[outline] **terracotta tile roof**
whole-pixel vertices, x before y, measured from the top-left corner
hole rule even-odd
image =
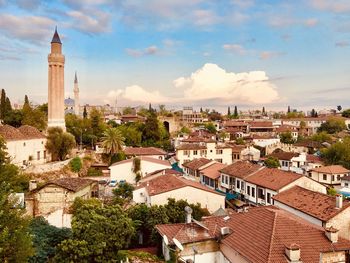
[[[124,150],[125,154],[128,155],[133,155],[137,156],[144,155],[166,155],[167,153],[163,150],[159,148],[153,147],[126,147]]]
[[[281,152],[276,152],[269,154],[271,155],[268,155],[276,158],[280,160],[286,160],[290,161],[293,157],[298,157],[299,155],[299,153],[289,152],[279,151]]]
[[[220,177],[220,170],[227,166],[226,165],[221,163],[215,163],[211,165],[210,166],[203,169],[199,172],[205,176],[215,180],[216,179]]]
[[[216,142],[216,140],[210,138],[198,136],[194,136],[192,137],[193,136],[186,138],[188,139],[183,139],[182,142],[195,143],[204,142],[208,143],[212,142]]]
[[[297,131],[297,127],[296,126],[288,125],[284,125],[286,124],[282,125],[276,129],[276,132],[282,133],[284,132],[288,132]]]
[[[170,162],[167,160],[160,160],[155,158],[143,156],[139,158],[141,161],[141,167],[142,165],[142,161],[144,161],[159,164],[171,167]],[[117,166],[126,163],[133,162],[133,158],[132,158],[130,159],[129,159],[117,162],[110,165],[110,167]]]
[[[265,206],[263,207],[250,208],[247,212],[230,214],[228,219],[224,221],[224,217],[211,217],[203,218],[201,223],[209,229],[208,231],[193,223],[189,224],[179,224],[157,225],[156,228],[161,235],[166,235],[171,245],[174,237],[184,244],[193,243],[208,240],[218,240],[221,227],[229,227],[231,233],[221,239],[220,243],[237,252],[249,262],[261,263],[284,262],[288,262],[285,255],[285,247],[294,244],[300,247],[301,255],[301,262],[319,262],[321,252],[345,251],[350,248],[350,241],[340,238],[337,243],[331,243],[325,235],[325,230],[302,219],[286,211],[274,206]],[[197,235],[191,235],[190,227],[195,228],[194,232]]]
[[[179,145],[176,149],[179,150],[195,150],[206,149],[208,148],[204,145],[199,144],[195,143],[187,143]]]
[[[323,148],[323,147],[322,143],[314,141],[301,141],[303,142],[298,142],[293,145],[296,146],[300,146],[310,148]]]
[[[347,169],[340,165],[331,165],[329,166],[324,166],[317,168],[316,168],[312,170],[319,173],[334,174],[338,174],[349,173],[350,171],[350,170]]]
[[[0,125],[0,134],[5,140],[6,141],[23,140],[38,139],[45,138],[45,137],[39,130],[34,127],[27,125],[22,126],[16,129],[16,128],[9,125]]]
[[[42,139],[47,138],[36,128],[28,125],[24,125],[18,128],[18,130],[24,135],[26,139]]]
[[[203,166],[208,164],[213,161],[205,158],[197,158],[199,159],[195,159],[191,161],[184,163],[183,166],[192,170],[196,170],[201,168]]]
[[[25,138],[23,134],[17,129],[9,125],[0,125],[0,135],[6,140],[4,141],[17,140],[24,140]]]
[[[46,183],[40,187],[33,190],[32,192],[36,192],[45,187],[52,184],[55,185],[56,185],[71,191],[76,192],[88,186],[89,185],[96,183],[96,181],[91,179],[83,178],[78,178],[61,178],[54,180],[50,181]]]
[[[321,164],[323,163],[322,159],[318,156],[313,155],[311,154],[307,154],[306,157],[307,162],[312,163],[321,163]]]
[[[231,145],[233,144],[230,145],[233,153],[239,153],[244,149],[247,147],[244,145]]]
[[[272,190],[277,191],[304,176],[291,172],[283,171],[279,169],[275,168],[264,168],[266,169],[262,169],[250,176],[245,179],[248,183],[256,184],[256,185],[267,188]]]
[[[273,199],[286,205],[294,208],[323,221],[327,221],[332,218],[340,212],[350,207],[350,202],[343,200],[343,206],[340,210],[336,208],[336,196],[331,196],[317,192],[311,191],[298,186],[291,187],[292,188],[282,192],[274,196]]]
[[[256,172],[260,170],[265,168],[260,165],[251,163],[252,162],[246,161],[239,161],[227,166],[224,168],[220,170],[220,172],[231,176],[243,179]]]
[[[249,123],[252,129],[253,128],[273,128],[273,125],[271,121],[253,121],[249,122]]]
[[[135,189],[139,189],[144,187],[146,188],[149,195],[150,196],[152,196],[164,193],[189,186],[190,187],[220,195],[223,195],[203,185],[198,182],[183,178],[182,176],[172,175],[166,175],[164,176],[160,176],[150,180],[147,182],[142,183]]]

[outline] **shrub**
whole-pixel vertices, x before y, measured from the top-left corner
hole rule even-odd
[[[102,176],[103,174],[101,170],[94,168],[90,167],[87,172],[87,176]]]
[[[71,171],[75,172],[79,172],[81,170],[82,166],[82,162],[80,158],[81,157],[76,157],[72,159],[69,164],[71,169]]]

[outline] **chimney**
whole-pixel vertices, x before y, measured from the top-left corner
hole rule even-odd
[[[285,254],[289,260],[289,262],[300,262],[300,246],[294,243],[291,244],[285,247]]]
[[[29,185],[29,191],[31,191],[37,188],[37,181],[35,180],[30,180]]]
[[[337,209],[341,209],[343,205],[343,199],[341,194],[337,194],[336,197],[336,207]]]
[[[188,206],[185,207],[186,217],[186,223],[188,224],[192,222],[192,208]]]
[[[325,228],[325,232],[326,236],[332,243],[336,243],[338,240],[338,230],[331,226],[332,227]]]

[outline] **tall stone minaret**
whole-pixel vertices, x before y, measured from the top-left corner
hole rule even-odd
[[[65,132],[66,128],[65,125],[64,102],[64,68],[65,58],[62,52],[62,44],[59,36],[57,32],[57,26],[51,42],[51,51],[48,57],[48,62],[49,66],[48,71],[48,127],[61,127]]]
[[[77,73],[75,71],[74,87],[74,109],[75,115],[79,116],[80,114],[80,109],[79,94],[78,81],[77,77]]]

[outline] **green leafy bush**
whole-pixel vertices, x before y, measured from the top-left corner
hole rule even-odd
[[[87,172],[87,176],[102,176],[103,174],[101,170],[94,168],[90,167]]]
[[[81,170],[82,166],[82,162],[80,158],[81,157],[76,157],[72,159],[69,164],[71,169],[71,171],[75,172],[79,172]]]

